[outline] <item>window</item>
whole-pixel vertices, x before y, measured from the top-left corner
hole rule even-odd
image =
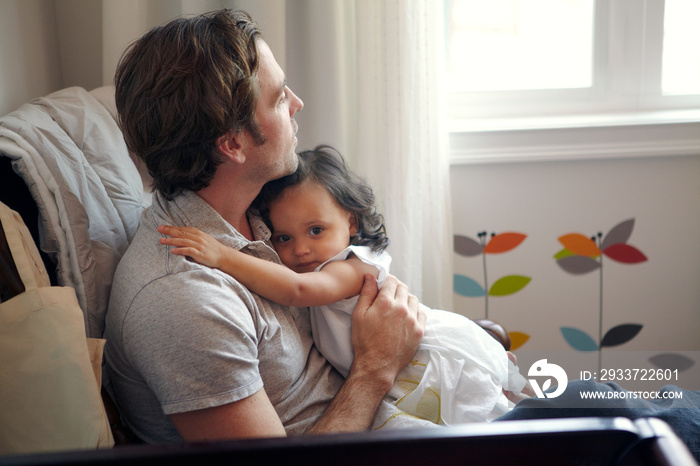
[[[700,134],[700,47],[700,29],[695,24],[700,16],[700,0],[446,0],[449,83],[448,111],[452,127],[452,148],[463,155],[480,147],[498,152],[497,144],[509,144],[502,132],[510,130],[533,131],[512,144],[522,145],[528,139],[533,147],[554,143],[534,142],[537,130],[642,126],[652,124],[688,125],[685,135],[678,135],[679,126],[660,128],[659,150],[670,139],[687,151],[690,146],[700,148],[700,143],[694,135]],[[578,136],[561,134],[558,147],[566,152],[595,136],[580,132]],[[649,145],[629,132],[628,140],[633,144]],[[656,151],[647,147],[642,151],[649,156]],[[550,141],[557,136],[550,133],[546,136]]]
[[[450,0],[449,5],[449,45],[450,91],[455,98],[450,112],[453,117],[520,115],[533,112],[533,104],[538,112],[570,113],[610,111],[635,111],[647,109],[696,107],[700,101],[700,48],[692,46],[700,42],[700,30],[695,23],[700,16],[700,2],[694,0],[533,0]],[[684,99],[673,98],[680,95],[688,98]]]
[[[591,87],[592,83],[593,31],[593,0],[524,0],[457,0],[452,3],[450,49],[450,86],[453,92],[467,92],[575,88]]]
[[[665,5],[662,74],[662,90],[664,94],[700,94],[700,48],[691,44],[700,44],[700,29],[697,24],[700,14],[700,2],[692,0],[666,0]]]

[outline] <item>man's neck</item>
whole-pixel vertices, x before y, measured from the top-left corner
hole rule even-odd
[[[254,198],[250,198],[250,196],[237,196],[234,192],[224,195],[210,186],[197,192],[198,195],[221,215],[221,217],[242,235],[250,241],[254,240],[253,234],[247,216],[247,211]]]
[[[236,162],[232,159],[228,158],[219,165],[215,174],[209,185],[197,192],[200,197],[219,213],[219,215],[241,234],[250,241],[254,240],[253,233],[247,218],[248,209],[262,188],[264,181],[259,180],[259,177],[254,176],[247,170],[247,165]]]
[[[253,241],[254,239],[253,233],[248,220],[247,215],[244,214],[243,218],[236,224],[229,222],[240,234],[250,241]]]

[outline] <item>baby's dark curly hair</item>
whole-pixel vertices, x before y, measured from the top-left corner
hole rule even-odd
[[[269,227],[273,229],[269,216],[269,205],[283,193],[286,188],[297,185],[308,179],[313,180],[323,186],[343,209],[355,215],[357,234],[351,238],[350,245],[357,245],[368,246],[377,253],[383,250],[389,245],[389,239],[386,234],[383,216],[377,212],[373,190],[365,181],[347,169],[345,162],[341,154],[335,148],[325,145],[320,145],[315,148],[298,154],[299,162],[297,170],[292,174],[266,184],[254,202],[252,207],[263,219]]]

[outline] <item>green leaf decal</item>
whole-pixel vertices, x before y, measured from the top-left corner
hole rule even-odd
[[[572,252],[566,249],[563,249],[553,256],[555,260],[559,260],[564,258],[567,257],[575,256],[576,255]]]
[[[594,340],[587,334],[579,329],[568,327],[561,327],[560,329],[564,338],[571,347],[579,351],[594,351],[598,350],[598,346]]]
[[[512,275],[510,276],[502,277],[494,283],[489,292],[489,296],[505,296],[516,293],[522,289],[531,281],[530,277]]]

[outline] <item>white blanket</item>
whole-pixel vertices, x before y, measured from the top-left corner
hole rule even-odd
[[[141,212],[150,200],[144,194],[142,179],[129,153],[114,117],[113,87],[100,88],[90,93],[81,88],[73,87],[39,98],[0,118],[0,155],[11,158],[14,171],[23,178],[39,208],[41,248],[56,262],[58,285],[74,287],[84,314],[88,337],[101,337],[113,274],[117,264],[136,231]]]

